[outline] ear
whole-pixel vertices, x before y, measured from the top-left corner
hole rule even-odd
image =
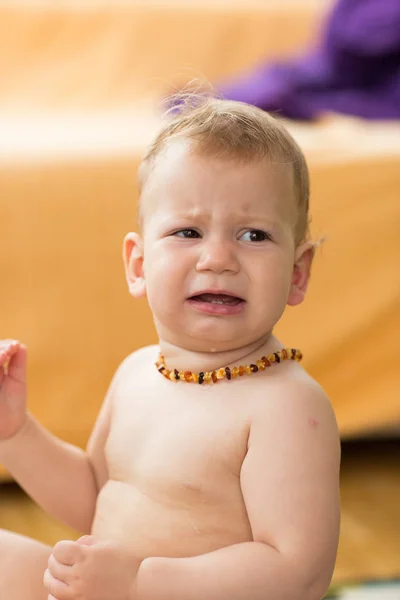
[[[315,251],[315,245],[311,242],[307,242],[300,245],[296,250],[290,291],[287,304],[294,306],[300,304],[304,299],[310,277],[311,267]]]
[[[132,296],[138,298],[146,295],[146,290],[143,263],[144,265],[143,242],[139,234],[130,232],[125,237],[123,241],[123,259],[125,270],[126,279],[128,284],[129,291]]]

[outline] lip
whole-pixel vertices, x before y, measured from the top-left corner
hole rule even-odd
[[[245,300],[231,291],[223,289],[214,289],[210,288],[208,289],[201,290],[197,292],[196,292],[189,297],[188,300],[192,299],[194,295],[195,296],[196,296],[204,294],[227,295],[232,296],[238,298],[244,302]]]
[[[220,315],[224,316],[233,315],[237,315],[241,313],[244,309],[246,302],[242,300],[236,305],[216,304],[206,302],[196,301],[189,297],[186,302],[193,308],[199,312],[211,315]]]

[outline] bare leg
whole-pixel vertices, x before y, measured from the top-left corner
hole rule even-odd
[[[47,600],[48,594],[43,584],[43,577],[52,548],[36,540],[0,529],[0,599],[15,600]]]

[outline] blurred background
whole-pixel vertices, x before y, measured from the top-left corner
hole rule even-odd
[[[312,237],[327,237],[316,257],[308,297],[302,306],[288,310],[277,329],[278,338],[303,350],[305,367],[323,386],[332,400],[342,436],[342,531],[333,585],[400,578],[400,375],[396,332],[400,331],[400,77],[400,19],[396,3],[379,0],[335,2],[328,0],[57,0],[0,0],[0,338],[17,338],[28,346],[29,410],[55,435],[84,448],[114,371],[123,358],[138,347],[158,342],[147,301],[133,300],[127,290],[122,265],[122,240],[126,232],[136,229],[137,169],[142,154],[161,123],[160,100],[195,78],[210,82],[226,96],[251,102],[280,115],[307,155],[311,178]],[[76,539],[80,535],[52,519],[28,498],[5,470],[0,466],[0,526],[54,545],[60,539]]]

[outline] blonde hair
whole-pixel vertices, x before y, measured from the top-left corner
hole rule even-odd
[[[248,162],[265,158],[293,164],[294,185],[294,193],[297,205],[297,217],[295,227],[295,239],[296,245],[308,239],[309,231],[309,176],[306,161],[301,149],[280,121],[261,109],[241,102],[226,100],[202,94],[179,94],[172,100],[172,107],[164,114],[169,118],[148,149],[139,168],[139,185],[141,190],[146,181],[155,159],[166,147],[169,141],[178,137],[192,141],[198,153]],[[142,223],[142,214],[139,205],[139,218]]]

